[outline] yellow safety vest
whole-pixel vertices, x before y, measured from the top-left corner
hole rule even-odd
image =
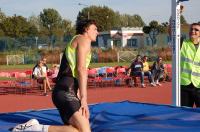
[[[191,40],[187,40],[183,42],[181,50],[181,81],[181,85],[189,85],[191,82],[196,88],[200,88],[200,48],[196,49],[194,45]]]

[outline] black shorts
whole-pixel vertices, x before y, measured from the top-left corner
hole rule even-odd
[[[58,80],[54,89],[52,93],[52,99],[54,104],[57,108],[59,112],[63,122],[65,123],[63,124],[69,124],[69,120],[74,113],[80,109],[81,105],[80,100],[77,96],[78,84],[78,80],[76,78],[63,76],[62,78]]]

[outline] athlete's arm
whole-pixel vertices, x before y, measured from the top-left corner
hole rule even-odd
[[[89,117],[89,113],[87,101],[87,72],[86,61],[86,57],[90,50],[90,45],[88,41],[84,38],[81,35],[77,41],[77,63],[78,77],[80,93],[81,105],[82,112],[83,116],[87,117],[87,118]]]

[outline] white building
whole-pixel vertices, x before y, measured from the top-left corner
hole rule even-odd
[[[120,47],[127,47],[136,48],[140,47],[144,45],[144,34],[142,30],[142,27],[138,27],[132,28],[129,27],[125,28],[123,27],[119,30],[111,30],[108,32],[100,32],[97,39],[98,47],[113,47],[111,46]]]

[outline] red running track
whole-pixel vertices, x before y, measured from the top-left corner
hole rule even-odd
[[[172,83],[170,82],[169,82],[162,83],[162,86],[152,87],[141,88],[139,87],[134,88],[132,87],[116,87],[110,88],[112,87],[96,88],[89,88],[88,91],[88,100],[89,104],[99,103],[104,102],[114,102],[126,100],[137,102],[141,102],[159,104],[171,104],[172,102]],[[43,96],[35,95],[27,94],[29,95],[12,94],[4,95],[0,95],[0,113],[11,112],[21,111],[37,109],[41,109],[54,108],[54,107],[53,103],[52,105],[51,96],[49,92],[49,96]]]

